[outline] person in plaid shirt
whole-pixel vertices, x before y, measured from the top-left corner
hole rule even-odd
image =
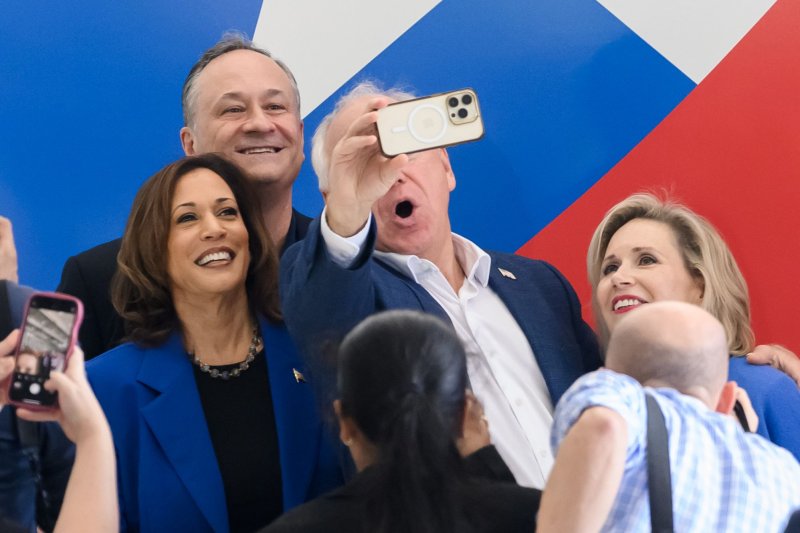
[[[735,399],[736,384],[727,381],[728,353],[724,330],[717,320],[697,306],[676,302],[659,302],[645,306],[621,320],[610,337],[605,368],[586,375],[575,382],[557,404],[551,440],[556,462],[545,489],[538,519],[539,531],[650,531],[646,451],[646,413],[645,394],[653,395],[664,415],[669,438],[674,530],[683,532],[732,531],[782,532],[793,510],[800,507],[800,465],[789,452],[752,433],[746,433],[730,415]]]

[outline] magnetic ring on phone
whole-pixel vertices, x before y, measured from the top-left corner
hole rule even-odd
[[[408,129],[411,135],[418,141],[422,143],[431,144],[435,143],[443,137],[447,129],[447,120],[443,111],[431,104],[425,104],[417,107],[409,114],[408,123]]]

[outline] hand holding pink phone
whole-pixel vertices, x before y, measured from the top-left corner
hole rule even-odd
[[[77,334],[83,315],[83,308],[81,302],[73,297],[56,293],[47,293],[39,292],[33,294],[28,301],[14,356],[15,360],[14,369],[8,382],[8,399],[10,403],[34,410],[54,409],[57,405],[57,393],[44,388],[44,384],[50,377],[51,371],[64,371],[67,365],[67,360],[76,342]]]

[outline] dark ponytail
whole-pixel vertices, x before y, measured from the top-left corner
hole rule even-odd
[[[347,336],[340,348],[339,384],[342,414],[353,419],[366,437],[375,445],[378,455],[371,480],[365,530],[387,533],[402,532],[435,532],[464,531],[460,526],[457,485],[462,481],[461,461],[454,442],[461,429],[467,380],[464,349],[453,331],[436,318],[412,311],[391,311],[368,318]]]

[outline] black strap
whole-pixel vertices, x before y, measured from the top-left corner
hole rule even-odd
[[[741,403],[737,400],[734,405],[734,412],[737,419],[744,430],[744,431],[749,433],[753,431],[752,430],[749,425],[744,409]]]
[[[672,489],[669,456],[668,434],[663,414],[656,400],[650,394],[645,394],[647,409],[647,468],[652,532],[657,533],[673,533]]]

